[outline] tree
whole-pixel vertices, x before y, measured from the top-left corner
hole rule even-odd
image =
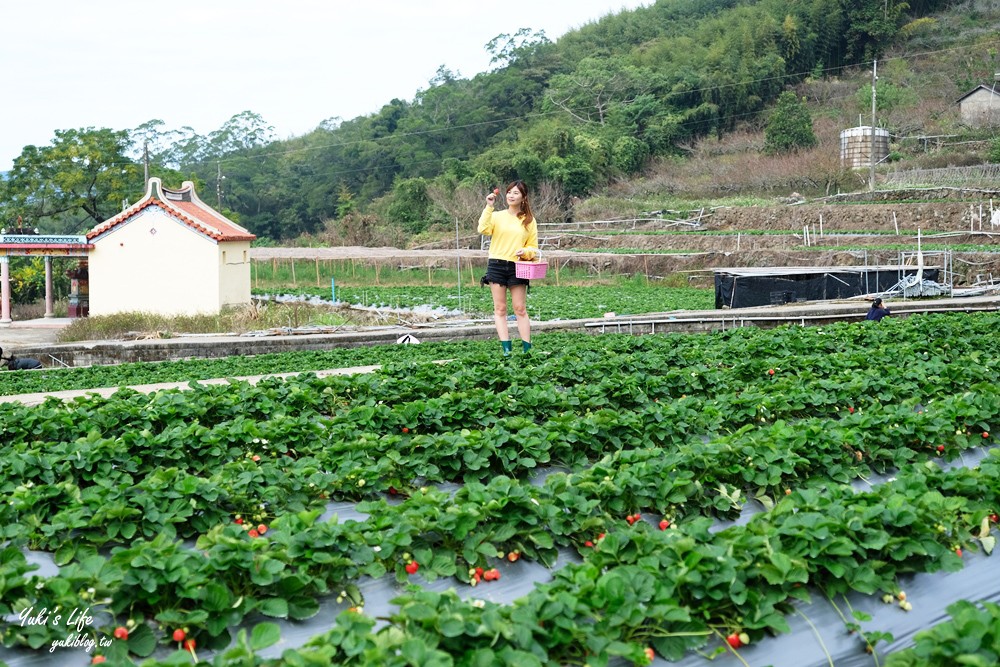
[[[496,65],[497,70],[508,67],[523,60],[529,59],[541,48],[552,43],[542,30],[532,32],[530,28],[521,28],[513,35],[502,33],[493,38],[485,47],[491,55],[491,65]]]
[[[811,148],[818,143],[812,128],[812,120],[806,105],[791,91],[786,91],[779,96],[777,103],[768,120],[765,130],[765,152],[772,154],[792,152],[801,148]]]
[[[243,151],[256,147],[267,145],[275,140],[274,128],[266,123],[260,115],[249,111],[244,111],[229,119],[220,129],[208,135],[208,140],[213,156],[220,156],[239,151]]]
[[[844,0],[848,26],[844,35],[847,59],[863,60],[867,61],[878,57],[892,42],[898,33],[910,4],[903,2],[891,2],[887,0]]]
[[[109,219],[122,210],[122,201],[132,199],[144,190],[143,168],[126,155],[131,145],[127,131],[87,128],[70,130],[57,130],[51,147],[26,146],[14,163],[6,184],[6,218],[22,216],[27,223],[59,232],[80,230]]]
[[[577,121],[605,123],[610,112],[616,105],[627,106],[655,86],[659,78],[651,71],[634,67],[621,57],[607,58],[585,58],[571,74],[552,76],[548,100],[554,106],[565,111]]]

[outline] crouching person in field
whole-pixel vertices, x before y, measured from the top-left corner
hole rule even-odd
[[[8,370],[25,370],[40,369],[44,367],[39,360],[32,358],[20,358],[16,357],[12,354],[4,358],[2,348],[0,348],[0,364],[6,365]]]

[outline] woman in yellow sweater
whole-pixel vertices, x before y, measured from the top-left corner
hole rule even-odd
[[[517,180],[507,186],[505,195],[507,210],[494,211],[495,193],[489,194],[486,199],[487,203],[479,219],[478,232],[491,237],[487,271],[481,282],[490,285],[493,300],[495,324],[504,356],[509,356],[512,349],[507,319],[507,290],[509,289],[518,330],[524,352],[530,351],[530,322],[526,308],[526,294],[531,281],[515,276],[514,260],[533,260],[537,255],[537,224],[531,211],[527,189],[523,181]]]

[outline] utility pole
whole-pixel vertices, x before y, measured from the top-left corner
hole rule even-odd
[[[217,164],[217,193],[218,209],[220,213],[222,210],[222,193],[221,182],[224,178],[221,172],[221,160]]]
[[[870,148],[869,192],[874,192],[875,176],[875,135],[876,113],[876,93],[877,71],[877,60],[873,60],[872,81],[872,93],[871,97],[872,103],[871,109]]]

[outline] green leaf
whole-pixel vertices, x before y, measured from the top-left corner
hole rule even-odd
[[[256,651],[269,647],[276,643],[280,640],[280,628],[276,623],[265,622],[255,625],[251,633],[250,640],[251,648]]]
[[[443,636],[451,638],[458,637],[464,634],[465,630],[465,624],[464,619],[461,615],[453,614],[439,619],[438,628]]]
[[[144,622],[133,628],[129,633],[127,643],[129,651],[141,657],[146,657],[152,654],[156,648],[157,644],[157,638],[149,627]]]
[[[66,540],[56,551],[54,555],[54,560],[55,564],[62,566],[67,564],[72,561],[76,553],[77,547],[77,542],[73,540]]]
[[[258,608],[261,613],[267,616],[277,618],[287,618],[289,614],[289,606],[287,601],[282,598],[273,597],[267,598],[261,601]]]
[[[306,597],[298,597],[288,600],[288,617],[295,620],[305,620],[313,617],[320,611],[319,603],[315,599]],[[356,605],[361,603],[355,602]]]

